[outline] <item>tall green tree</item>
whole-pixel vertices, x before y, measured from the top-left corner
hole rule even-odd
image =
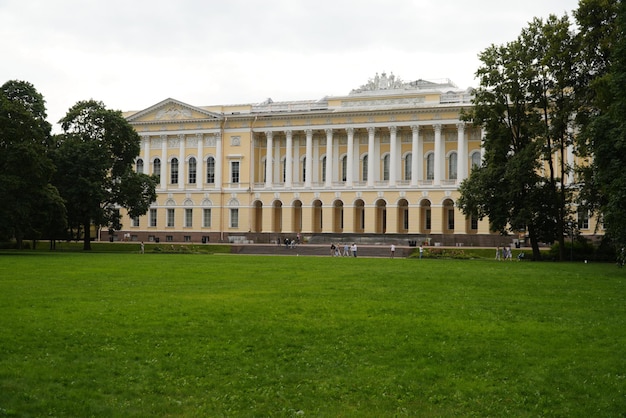
[[[50,159],[49,152],[52,143],[51,126],[46,120],[45,100],[32,84],[24,81],[13,80],[5,83],[0,89],[0,194],[3,198],[0,207],[0,237],[16,239],[18,248],[22,248],[22,243],[25,238],[51,238],[50,234],[63,228],[65,224],[65,215],[63,202],[56,188],[51,185],[51,179],[55,168]]]
[[[575,14],[579,26],[583,55],[583,63],[579,87],[577,91],[580,105],[578,120],[580,124],[579,147],[582,156],[589,158],[590,163],[581,169],[580,174],[584,181],[581,193],[581,207],[587,208],[601,217],[605,231],[605,235],[611,240],[622,263],[626,261],[624,251],[626,244],[626,32],[626,5],[622,2],[615,2],[604,0],[588,0],[580,2],[579,7]]]
[[[58,136],[59,145],[54,158],[58,171],[54,181],[67,203],[70,227],[81,231],[85,250],[91,249],[92,227],[98,228],[121,229],[119,207],[126,208],[131,216],[138,216],[146,213],[151,203],[156,200],[156,181],[151,176],[134,172],[133,164],[140,151],[140,137],[124,118],[120,112],[107,109],[102,102],[90,100],[77,102],[60,122],[64,133]]]
[[[485,155],[482,166],[475,169],[460,187],[461,196],[457,204],[465,214],[480,217],[489,217],[491,231],[503,233],[522,230],[527,231],[535,259],[540,259],[539,242],[544,241],[564,240],[565,225],[569,215],[567,208],[571,197],[564,184],[564,176],[570,168],[564,164],[565,151],[571,140],[569,130],[574,108],[570,94],[573,85],[567,69],[576,61],[574,57],[565,58],[574,41],[567,16],[560,18],[552,16],[545,22],[535,18],[516,40],[500,46],[492,45],[480,54],[481,65],[476,73],[481,85],[475,92],[474,107],[464,118],[487,129],[484,145]],[[554,165],[555,152],[561,157],[559,165]]]

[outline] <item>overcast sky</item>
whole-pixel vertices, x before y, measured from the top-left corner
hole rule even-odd
[[[109,108],[120,110],[142,110],[170,97],[196,106],[261,102],[269,97],[276,101],[319,99],[329,95],[344,95],[365,83],[377,73],[390,72],[405,81],[450,79],[461,88],[476,86],[474,74],[479,65],[477,54],[492,44],[499,45],[514,40],[534,17],[547,18],[550,14],[563,15],[577,8],[578,0],[534,0],[514,1],[490,0],[187,0],[0,0],[0,84],[13,79],[30,81],[46,99],[49,121],[55,124],[77,100],[98,99]]]

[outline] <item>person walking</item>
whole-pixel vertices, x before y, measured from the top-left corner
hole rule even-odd
[[[390,254],[391,258],[394,258],[395,254],[395,245],[393,244],[391,244],[390,250]]]
[[[352,254],[356,259],[357,255],[357,247],[356,243],[353,243],[351,247]]]

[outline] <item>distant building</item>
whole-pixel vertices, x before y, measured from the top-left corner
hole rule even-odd
[[[382,73],[347,95],[305,101],[273,102],[270,98],[259,104],[193,106],[170,98],[139,112],[128,112],[125,116],[142,138],[142,151],[136,162],[136,171],[159,175],[158,198],[146,215],[135,219],[123,217],[123,229],[114,235],[138,241],[183,242],[233,242],[237,241],[272,242],[279,238],[354,235],[382,235],[415,241],[446,245],[493,245],[503,239],[489,232],[488,221],[466,218],[456,206],[459,184],[482,159],[482,129],[459,120],[462,110],[471,107],[471,90],[461,90],[449,80],[433,82],[422,80],[405,82],[394,76]],[[107,240],[106,230],[100,239]]]

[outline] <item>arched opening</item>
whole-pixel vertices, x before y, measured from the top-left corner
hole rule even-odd
[[[254,203],[254,213],[253,218],[252,231],[258,233],[262,232],[262,223],[263,209],[263,205],[261,201],[257,201],[255,202]]]
[[[321,233],[323,229],[322,226],[322,203],[320,200],[316,200],[313,202],[312,213],[312,232],[317,233]]]
[[[302,203],[299,199],[293,202],[292,217],[292,228],[293,232],[302,232]]]
[[[272,232],[282,232],[282,202],[278,200],[276,200],[273,204],[272,228]]]
[[[442,212],[443,210],[442,217],[443,223],[442,228],[443,233],[454,233],[455,227],[455,223],[454,202],[450,199],[446,199],[443,203]]]
[[[420,217],[422,220],[419,230],[419,232],[425,234],[430,233],[432,226],[431,201],[425,199],[420,202],[419,208],[420,212]]]
[[[376,212],[375,221],[375,233],[384,234],[386,231],[386,202],[381,199],[376,202],[375,207]]]
[[[354,222],[353,229],[355,233],[363,233],[365,228],[365,215],[364,200],[359,199],[354,202]]]
[[[408,201],[405,199],[401,199],[398,203],[397,211],[398,229],[399,233],[408,233],[409,227],[409,212]]]
[[[333,232],[338,233],[343,232],[344,225],[343,220],[343,212],[344,206],[342,201],[338,200],[334,202],[333,209]]]

